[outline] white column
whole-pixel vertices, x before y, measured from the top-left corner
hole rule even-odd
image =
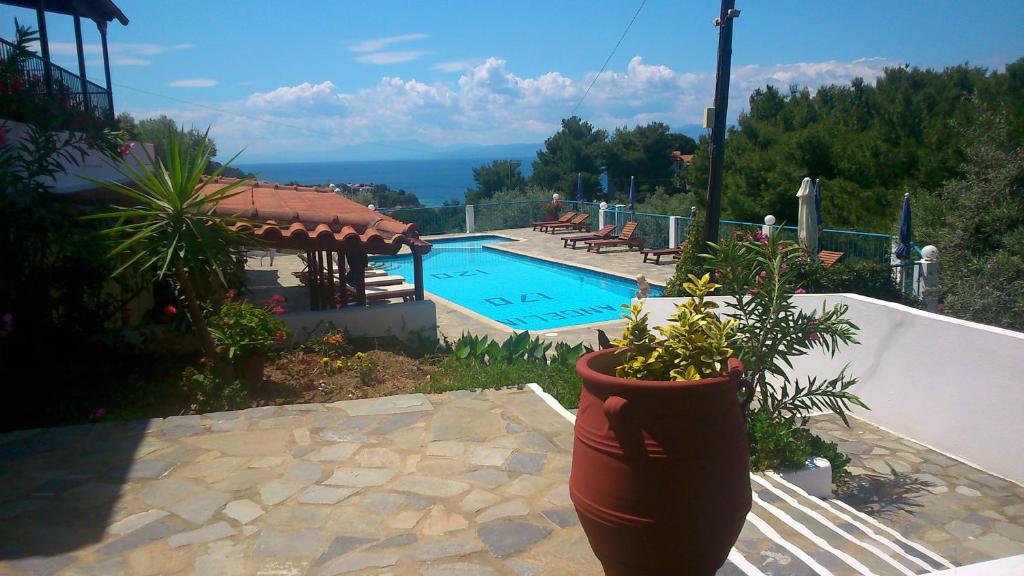
[[[936,247],[929,245],[922,249],[922,260],[917,261],[914,270],[915,274],[914,283],[914,290],[916,295],[923,300],[926,310],[933,312],[937,310],[937,299],[932,296],[925,294],[928,289],[937,286],[939,278],[939,272],[938,251]]]
[[[681,217],[677,216],[670,216],[669,225],[669,239],[668,248],[676,248],[678,245],[678,238],[679,222],[681,221]]]
[[[465,221],[466,233],[475,233],[475,212],[474,205],[466,205],[465,210]]]
[[[607,218],[606,215],[608,211],[608,206],[606,202],[601,202],[599,206],[598,227],[599,229],[603,229],[607,225],[606,222]]]

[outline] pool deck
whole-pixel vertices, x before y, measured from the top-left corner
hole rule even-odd
[[[528,388],[395,396],[324,404],[259,407],[239,411],[15,432],[0,435],[0,574],[63,575],[264,575],[523,576],[599,576],[601,572],[567,496],[573,425]],[[900,535],[830,501],[812,500],[771,475],[752,475],[755,503],[742,534],[719,576],[794,575],[918,574],[948,566],[934,551],[956,564],[999,558],[1024,552],[1024,509],[1022,488],[855,420],[852,429],[842,429],[826,419],[815,425],[850,444],[851,452],[871,455],[856,463],[874,471],[851,503]]]

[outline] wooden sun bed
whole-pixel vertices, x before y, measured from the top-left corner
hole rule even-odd
[[[818,258],[823,268],[828,268],[840,262],[845,257],[845,252],[831,251],[822,250],[818,254]]]
[[[644,246],[644,241],[639,238],[634,238],[635,233],[638,226],[637,222],[629,222],[624,225],[621,232],[618,237],[609,239],[593,240],[589,240],[585,241],[588,252],[592,251],[599,254],[602,247],[626,246],[631,250],[634,246],[642,250]]]
[[[608,225],[591,234],[568,236],[563,237],[563,247],[568,249],[570,243],[572,244],[571,248],[575,249],[577,243],[589,240],[594,240],[607,239],[615,232],[615,225]]]
[[[660,259],[662,256],[675,255],[682,253],[682,246],[674,248],[652,249],[649,248],[640,250],[643,255],[643,262],[647,263],[653,261],[654,264],[660,264]]]
[[[393,285],[379,286],[368,285],[365,287],[367,302],[400,298],[404,301],[408,301],[415,298],[415,286],[407,283]]]
[[[581,231],[587,226],[584,222],[589,218],[589,214],[579,214],[568,222],[565,223],[553,224],[541,227],[541,231],[545,231],[549,233],[553,233],[557,230],[576,230]]]
[[[541,221],[537,221],[532,223],[532,229],[537,230],[547,225],[563,223],[567,222],[577,215],[575,211],[565,212],[561,217],[556,220]]]
[[[367,277],[364,281],[366,286],[387,286],[405,283],[405,277],[398,275],[382,275],[384,276]]]

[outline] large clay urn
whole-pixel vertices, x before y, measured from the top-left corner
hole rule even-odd
[[[605,349],[582,356],[575,367],[583,383],[576,425],[569,493],[596,557],[600,558],[607,576],[711,576],[723,565],[752,505],[745,418],[738,390],[745,386],[750,399],[750,384],[741,380],[742,365],[737,358],[729,358],[727,376],[691,381],[644,381],[615,377],[620,349]]]

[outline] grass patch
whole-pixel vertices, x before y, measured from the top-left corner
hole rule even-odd
[[[442,361],[437,371],[423,387],[422,391],[428,393],[442,393],[447,391],[514,386],[535,382],[567,408],[574,408],[578,406],[581,382],[575,371],[574,366],[552,365],[526,361],[498,362],[486,365],[470,360],[462,360],[449,356]]]

